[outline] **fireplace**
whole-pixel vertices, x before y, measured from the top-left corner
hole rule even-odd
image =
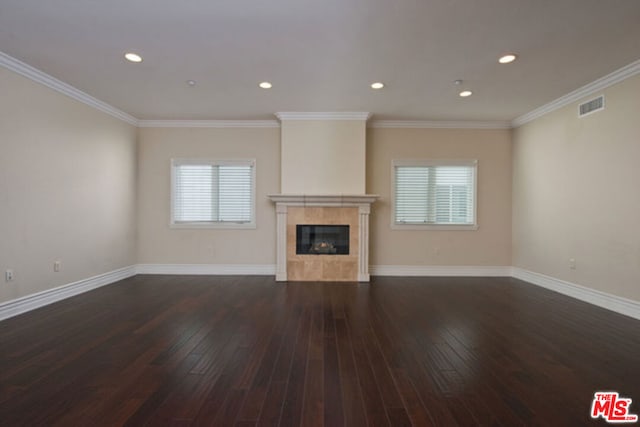
[[[279,194],[268,196],[276,203],[277,223],[277,264],[276,281],[369,281],[368,262],[369,216],[370,206],[379,196],[375,195],[300,195]]]
[[[269,195],[276,207],[276,281],[304,281],[356,281],[369,282],[369,220],[370,206],[379,196],[366,193],[366,123],[371,113],[363,112],[282,112],[276,114],[281,121],[280,170],[281,193]]]
[[[296,224],[296,255],[349,255],[349,225],[318,225]]]

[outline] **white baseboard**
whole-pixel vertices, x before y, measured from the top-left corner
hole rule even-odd
[[[589,288],[573,283],[523,269],[517,267],[513,267],[513,277],[527,282],[595,305],[640,320],[640,302]]]
[[[138,274],[163,274],[206,275],[276,275],[276,265],[274,264],[176,264],[138,264],[136,270]]]
[[[490,277],[511,277],[511,266],[419,266],[397,265],[372,265],[369,272],[371,276],[467,276]]]
[[[136,271],[136,266],[130,266],[85,279],[23,297],[5,302],[0,304],[0,321],[44,306],[100,287],[116,282],[135,275]]]
[[[118,281],[139,274],[173,274],[196,275],[276,275],[276,268],[274,264],[255,265],[251,264],[138,264],[102,274],[48,290],[6,302],[0,304],[0,321],[44,306]],[[452,276],[501,277],[513,277],[613,311],[640,320],[640,302],[606,293],[541,274],[510,266],[414,266],[392,265],[372,265],[370,269],[371,276]]]

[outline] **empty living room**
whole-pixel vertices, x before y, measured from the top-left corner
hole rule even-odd
[[[640,0],[561,0],[398,0],[150,1],[0,0],[0,426],[557,426],[640,425]]]

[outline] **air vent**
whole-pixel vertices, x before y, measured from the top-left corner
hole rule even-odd
[[[579,118],[587,115],[604,109],[604,94],[598,97],[586,102],[579,105]]]

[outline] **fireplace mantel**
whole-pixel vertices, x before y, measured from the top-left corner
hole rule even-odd
[[[368,282],[370,278],[368,269],[369,259],[369,221],[370,205],[378,199],[378,195],[365,194],[359,195],[339,194],[325,195],[287,194],[274,194],[267,197],[276,204],[277,222],[277,262],[276,281],[288,281],[288,250],[287,246],[289,223],[289,208],[295,209],[316,208],[350,209],[357,208],[358,217],[354,225],[357,226],[357,274],[351,280],[356,280],[362,282]],[[311,280],[333,280],[329,277],[308,279]],[[292,261],[294,266],[297,261]]]
[[[318,206],[358,206],[361,204],[365,204],[369,205],[377,200],[381,196],[368,194],[362,195],[316,195],[294,194],[273,194],[268,196],[274,203],[285,203],[290,205],[301,206],[307,205]]]

